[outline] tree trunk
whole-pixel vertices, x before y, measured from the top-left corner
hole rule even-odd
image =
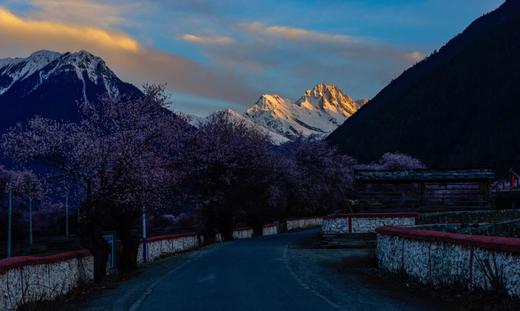
[[[118,263],[118,271],[121,273],[128,273],[137,270],[137,258],[140,241],[139,236],[132,234],[131,230],[127,227],[128,228],[120,228],[118,231],[119,238],[121,241],[122,247],[122,251],[119,258]]]
[[[233,229],[234,231],[232,212],[228,210],[224,211],[226,212],[223,211],[221,217],[220,216],[219,228],[220,230],[224,240],[233,240]]]
[[[98,214],[94,204],[88,201],[83,204],[81,211],[80,232],[80,239],[83,247],[90,251],[94,259],[94,282],[101,282],[106,276],[108,258],[110,251],[110,247],[103,236],[103,228],[102,215]]]
[[[86,249],[90,251],[94,259],[94,282],[98,283],[104,279],[106,275],[107,267],[108,256],[110,251],[110,247],[100,232],[97,233],[93,232],[88,234],[83,241],[83,245]]]

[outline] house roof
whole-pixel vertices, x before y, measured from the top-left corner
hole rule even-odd
[[[495,171],[488,169],[457,169],[441,170],[420,169],[416,170],[355,170],[354,177],[357,182],[408,182],[435,181],[439,182],[458,181],[490,181],[495,179]]]

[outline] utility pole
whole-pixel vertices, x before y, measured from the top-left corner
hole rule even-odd
[[[143,252],[143,262],[147,263],[147,238],[146,219],[146,210],[144,206],[142,208],[142,213],[141,217],[142,223],[142,234]]]
[[[32,212],[32,181],[33,180],[29,179],[29,194],[28,192],[29,198],[28,206],[29,210],[29,245],[30,249],[32,249],[33,243],[33,231]]]
[[[12,183],[10,179],[8,182],[8,222],[7,243],[7,257],[11,257],[12,255]]]
[[[67,188],[67,190],[65,200],[65,233],[66,239],[69,239],[69,192]]]

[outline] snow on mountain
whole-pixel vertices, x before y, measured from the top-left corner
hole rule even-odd
[[[34,91],[47,80],[67,72],[73,72],[82,83],[83,86],[82,93],[83,100],[88,101],[86,79],[96,85],[102,86],[111,97],[115,97],[119,95],[119,91],[117,85],[119,80],[113,72],[109,69],[101,58],[84,51],[63,54],[56,52],[43,50],[35,52],[26,58],[14,58],[0,59],[0,95],[6,93],[17,83],[24,81],[32,86],[25,90],[28,94]]]
[[[58,58],[61,54],[50,51],[42,50],[32,54],[27,58],[14,58],[0,59],[0,78],[8,83],[0,83],[0,94],[2,94],[9,90],[12,85],[19,81],[29,77],[36,72],[42,69],[50,63]]]
[[[232,109],[221,110],[214,113],[223,112],[230,121],[235,122],[242,122],[251,127],[263,133],[268,135],[272,143],[278,145],[282,144],[289,141],[288,137],[283,136],[276,132],[270,130],[266,128],[261,125],[254,122],[254,121],[238,112]],[[199,126],[199,125],[207,120],[207,118],[195,116],[190,116],[191,121],[190,123],[195,126]]]
[[[141,96],[142,92],[133,85],[121,81],[102,59],[85,51],[62,53],[43,50],[34,53],[26,58],[12,58],[0,59],[0,121],[0,133],[18,122],[22,122],[36,115],[55,119],[76,120],[80,117],[77,102],[98,102],[101,96],[109,96],[114,98],[122,94],[130,96]]]
[[[359,109],[366,101],[364,100],[355,101],[345,94],[337,86],[322,84],[318,84],[311,90],[307,90],[304,95],[294,103],[289,100],[275,94],[263,94],[256,103],[246,110],[244,116],[250,119],[258,125],[289,139],[294,139],[298,137],[307,137],[311,135],[315,135],[319,137],[323,137],[334,130]]]

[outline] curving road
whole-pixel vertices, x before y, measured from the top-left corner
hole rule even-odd
[[[130,310],[134,311],[163,310],[268,310],[272,311],[283,310],[385,310],[421,310],[434,309],[431,304],[408,299],[402,292],[391,289],[382,290],[366,284],[359,278],[345,278],[331,281],[325,280],[326,286],[321,286],[319,282],[312,282],[328,276],[321,270],[320,265],[305,257],[297,258],[293,267],[291,256],[299,251],[288,248],[291,243],[299,239],[318,234],[316,230],[236,241],[210,246],[199,251],[164,260],[149,266],[143,274],[132,279],[90,301],[80,310]],[[315,251],[309,251],[311,256]]]

